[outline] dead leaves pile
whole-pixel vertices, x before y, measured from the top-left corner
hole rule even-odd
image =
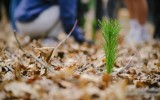
[[[111,76],[104,74],[105,70],[105,64],[104,53],[100,45],[89,46],[86,44],[80,45],[76,43],[71,39],[70,39],[58,49],[50,63],[46,62],[52,49],[47,47],[42,47],[40,40],[34,41],[24,45],[23,48],[28,52],[32,53],[44,62],[49,64],[55,73],[51,72],[41,64],[33,58],[27,55],[20,50],[18,48],[14,39],[11,39],[9,43],[7,39],[6,40],[0,39],[0,58],[0,99],[22,99],[53,100],[116,100],[136,100],[149,99],[153,98],[157,100],[160,99],[160,43],[154,42],[137,47],[138,49],[126,46],[125,43],[119,45],[119,51],[113,74]],[[123,69],[130,60],[131,62],[127,65],[127,69]],[[115,73],[119,71],[119,73]],[[19,40],[22,41],[22,39]]]

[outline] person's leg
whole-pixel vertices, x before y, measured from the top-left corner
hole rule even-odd
[[[15,11],[19,4],[21,0],[11,0],[10,9],[9,13],[11,14],[9,14],[10,16],[12,29],[15,31],[17,31],[16,23],[15,20],[14,15]]]
[[[126,5],[130,13],[130,17],[131,19],[135,19],[139,21],[138,22],[142,25],[144,25],[146,23],[148,10],[147,5],[147,4],[146,0],[126,0]]]
[[[60,13],[59,8],[58,6],[54,6],[47,9],[47,10],[42,12],[34,21],[25,23],[22,23],[18,21],[16,21],[17,29],[18,29],[20,33],[22,33],[26,35],[28,35],[33,38],[42,37],[44,37],[48,34],[46,33],[50,33],[51,30],[55,27],[56,27],[57,23],[59,23],[60,19],[59,18]],[[59,33],[57,32],[58,33],[54,33],[55,35],[53,36],[55,36]]]
[[[148,8],[148,20],[149,22],[153,22],[153,10],[154,4],[154,0],[147,0]]]
[[[131,31],[132,31],[136,28],[138,23],[137,19],[137,15],[134,8],[134,0],[125,0],[126,6],[129,12],[130,16],[130,23]]]
[[[11,2],[10,4],[11,0],[3,0],[3,2],[4,6],[7,19],[10,20],[10,16],[9,9]]]
[[[103,3],[102,5],[103,1],[101,0],[96,0],[96,19],[98,20],[102,20],[103,14]]]
[[[107,14],[109,18],[115,19],[117,16],[116,17],[117,13],[116,15],[117,11],[117,5],[118,1],[116,0],[108,0],[107,5]]]
[[[136,18],[135,14],[134,5],[133,4],[134,0],[125,0],[126,6],[128,10],[130,13],[130,17],[131,19],[135,19]]]
[[[139,36],[142,41],[146,41],[149,40],[149,36],[146,28],[147,17],[148,13],[148,8],[147,1],[145,0],[133,0],[134,2],[134,7],[136,15],[136,19],[137,19],[140,26],[139,25],[140,29],[140,36]]]
[[[160,41],[160,0],[154,0],[154,7],[153,5],[154,13],[154,23],[155,27],[154,36],[152,36],[156,39],[159,39]]]
[[[130,22],[131,26],[130,35],[129,33],[129,38],[128,40],[134,39],[132,40],[137,43],[141,43],[149,39],[149,37],[147,31],[145,27],[145,25],[147,18],[147,14],[148,10],[147,8],[147,4],[146,0],[126,0],[126,4],[128,9],[130,13],[131,20]]]
[[[1,4],[2,0],[0,0],[0,22],[2,18],[2,2]]]
[[[77,3],[77,11],[78,13],[77,14],[78,26],[82,28],[84,28],[85,22],[85,14],[89,9],[89,7],[88,2],[83,2],[82,0],[78,0]]]
[[[95,26],[93,23],[93,27],[94,31],[99,29],[98,22],[99,19],[101,21],[104,13],[103,8],[103,0],[96,0],[96,2],[95,7],[96,5],[95,14],[95,20],[96,18],[95,22]]]
[[[139,26],[137,18],[137,13],[135,12],[134,5],[134,0],[125,0],[126,6],[128,9],[130,16],[130,20],[129,25],[130,23],[130,28],[129,33],[126,37],[127,42],[130,43],[136,42],[138,40],[139,41],[139,39],[138,39],[137,38],[140,33],[140,30],[138,26]]]
[[[135,16],[138,21],[140,24],[140,25],[144,25],[146,23],[148,10],[147,1],[145,0],[131,0],[133,1],[133,5],[135,13]]]

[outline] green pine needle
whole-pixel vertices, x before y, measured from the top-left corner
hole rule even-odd
[[[120,25],[118,21],[117,20],[113,20],[111,19],[107,21],[104,17],[102,21],[99,21],[101,28],[102,34],[105,41],[104,45],[103,46],[105,52],[106,62],[106,70],[108,74],[112,73],[113,68],[116,58],[117,53],[118,39],[118,34],[121,28],[120,29]]]

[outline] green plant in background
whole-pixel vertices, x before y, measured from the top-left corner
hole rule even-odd
[[[107,21],[104,17],[102,21],[99,21],[103,37],[105,41],[104,45],[103,46],[105,54],[106,60],[106,71],[109,75],[112,72],[113,68],[116,58],[117,53],[118,39],[118,34],[121,28],[120,29],[120,25],[118,21],[117,20],[113,20],[111,19]]]

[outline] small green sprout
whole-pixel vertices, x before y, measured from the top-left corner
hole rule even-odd
[[[119,22],[116,20],[109,19],[108,22],[104,17],[102,21],[99,21],[103,37],[105,41],[104,45],[103,46],[105,54],[106,60],[106,71],[108,74],[112,73],[113,68],[116,58],[117,54],[118,38],[118,34],[121,28]]]

